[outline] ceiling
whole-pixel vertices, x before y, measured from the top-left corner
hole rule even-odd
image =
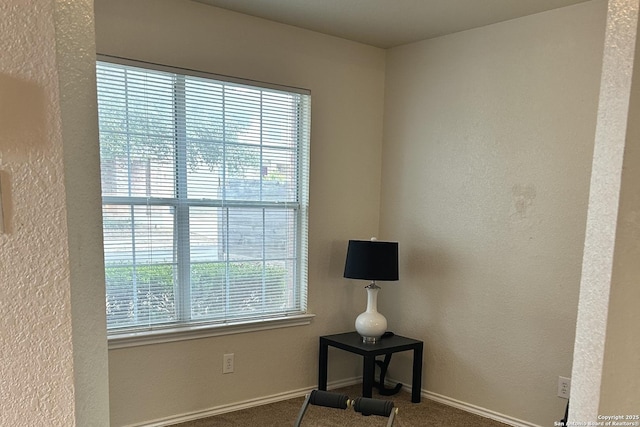
[[[202,3],[347,39],[383,48],[387,48],[495,23],[582,2],[587,0],[194,0]]]

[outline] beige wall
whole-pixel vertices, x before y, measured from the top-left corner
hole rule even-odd
[[[261,332],[109,351],[111,414],[113,426],[172,416],[317,385],[317,339],[319,335],[353,329],[354,316],[365,308],[365,292],[342,277],[347,239],[367,238],[378,231],[385,56],[383,50],[215,8],[194,2],[170,0],[152,1],[99,0],[95,2],[97,52],[106,54],[310,89],[312,94],[312,108],[309,249],[309,311],[317,315],[311,325]],[[358,376],[358,360],[355,356],[331,352],[330,381]],[[235,374],[221,375],[222,354],[235,353]]]
[[[607,322],[606,341],[603,365],[603,376],[599,414],[612,414],[639,415],[640,391],[640,314],[638,307],[640,300],[640,288],[638,281],[640,274],[640,193],[637,188],[640,181],[640,95],[640,45],[636,23],[635,40],[635,50],[626,133],[620,192],[620,203],[617,220],[616,241],[614,256],[610,299]],[[637,21],[639,2],[635,0],[632,9]]]
[[[570,417],[571,422],[603,422],[598,416],[637,416],[640,398],[640,332],[638,328],[640,313],[637,306],[640,296],[637,279],[640,272],[637,260],[640,255],[638,214],[640,203],[637,190],[640,177],[640,136],[637,117],[640,113],[640,47],[637,30],[639,2],[635,0],[609,0],[607,24],[590,196],[574,356]],[[617,422],[636,422],[637,420],[621,418]]]
[[[351,328],[353,317],[365,306],[362,292],[340,278],[347,238],[367,237],[378,230],[379,202],[382,237],[401,239],[403,280],[385,292],[380,304],[394,330],[426,339],[425,389],[545,426],[559,417],[564,402],[554,397],[556,376],[569,374],[581,253],[604,14],[602,0],[399,48],[389,52],[383,174],[384,186],[380,187],[384,53],[376,49],[187,2],[97,0],[99,52],[310,88],[314,92],[310,241],[310,311],[319,314],[311,326],[111,351],[109,356],[113,426],[183,413],[314,385],[316,378],[317,335]],[[0,414],[1,425],[108,425],[108,412],[102,278],[96,135],[92,66],[91,1],[0,3],[0,165],[6,233],[0,236],[0,287],[3,397]],[[637,325],[636,236],[637,129],[631,126],[627,135],[617,237],[602,382],[600,412],[631,412],[638,398],[637,373],[638,336],[629,325]],[[330,380],[357,376],[356,359],[336,352]],[[236,374],[220,376],[221,354],[236,352]],[[629,117],[637,115],[637,84],[634,80]],[[393,377],[408,379],[410,374],[394,365]]]
[[[387,60],[381,211],[381,233],[401,241],[401,282],[380,301],[392,329],[425,340],[424,387],[427,391],[539,425],[551,425],[563,416],[565,401],[556,397],[557,376],[570,376],[594,136],[607,2],[599,0],[389,50]],[[405,381],[411,378],[408,369],[393,365],[390,374]]]
[[[97,118],[95,104],[93,14],[91,1],[25,1],[0,3],[0,168],[4,214],[4,233],[0,235],[0,372],[1,381],[0,426],[109,426],[107,362],[99,189],[100,178],[96,163],[98,152]]]

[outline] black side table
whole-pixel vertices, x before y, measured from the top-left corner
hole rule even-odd
[[[319,337],[319,367],[318,390],[327,390],[328,347],[330,346],[363,356],[364,359],[362,397],[372,397],[372,389],[374,385],[375,368],[376,362],[376,356],[385,355],[385,361],[380,365],[382,369],[381,373],[380,384],[376,384],[384,394],[391,394],[398,391],[401,386],[397,386],[392,392],[384,388],[384,376],[392,354],[398,352],[413,350],[412,403],[419,403],[421,399],[422,362],[423,354],[423,342],[421,341],[397,335],[380,339],[376,344],[362,343],[362,337],[356,332],[344,333]]]

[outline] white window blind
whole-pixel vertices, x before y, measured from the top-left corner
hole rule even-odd
[[[108,60],[97,63],[97,81],[100,139],[106,288],[107,324],[111,333],[191,326],[202,323],[225,324],[300,314],[306,312],[308,174],[310,99],[308,92],[223,80],[218,77],[163,67],[146,68],[135,63]]]

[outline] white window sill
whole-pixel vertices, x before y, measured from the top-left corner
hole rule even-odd
[[[195,339],[235,334],[288,327],[308,325],[316,315],[313,314],[301,314],[303,315],[290,316],[278,318],[233,323],[172,328],[150,331],[113,334],[109,335],[108,340],[108,346],[109,350],[147,345]]]

